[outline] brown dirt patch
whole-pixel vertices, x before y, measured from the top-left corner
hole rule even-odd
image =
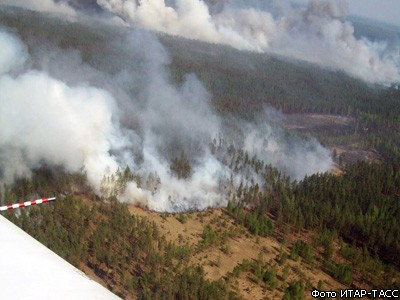
[[[325,290],[340,289],[342,285],[320,269],[320,263],[316,262],[310,264],[301,259],[294,261],[289,258],[281,265],[277,262],[282,252],[290,253],[290,246],[298,239],[305,240],[311,243],[311,232],[280,233],[285,235],[286,244],[282,244],[275,237],[257,237],[251,234],[242,226],[235,223],[233,219],[222,209],[209,210],[202,212],[185,213],[184,223],[179,221],[179,214],[162,214],[145,210],[141,208],[129,206],[130,212],[139,216],[146,217],[157,224],[161,233],[165,235],[167,240],[180,244],[192,245],[194,253],[190,263],[194,265],[202,265],[206,273],[206,278],[213,280],[223,278],[244,260],[255,261],[261,254],[268,267],[275,267],[277,271],[277,287],[273,290],[247,272],[243,272],[237,277],[231,278],[231,286],[245,299],[263,299],[267,297],[271,299],[281,299],[288,282],[300,280],[310,283],[313,287],[317,287],[319,280],[323,281]],[[208,224],[218,234],[223,234],[226,230],[236,232],[222,244],[215,244],[204,248],[198,247],[203,239],[203,230]],[[285,266],[289,267],[288,276],[284,281],[283,276]],[[309,292],[306,288],[306,299],[311,299]],[[276,232],[280,232],[279,227]]]

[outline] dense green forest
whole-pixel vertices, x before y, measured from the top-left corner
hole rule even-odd
[[[342,166],[340,176],[329,173],[310,175],[299,181],[294,181],[271,166],[245,152],[221,141],[212,141],[210,149],[219,160],[231,170],[233,176],[239,174],[253,174],[258,180],[244,180],[236,185],[226,177],[229,203],[224,212],[251,235],[258,237],[274,236],[285,245],[290,234],[305,231],[313,233],[314,239],[307,241],[298,240],[289,245],[290,253],[282,252],[278,263],[284,265],[287,260],[304,260],[311,264],[318,260],[329,275],[348,286],[353,286],[356,276],[370,286],[399,287],[400,251],[400,92],[397,88],[371,86],[342,74],[301,62],[296,62],[265,54],[238,51],[231,48],[160,35],[160,39],[171,53],[170,76],[178,85],[186,73],[196,73],[211,94],[214,107],[222,116],[250,120],[267,105],[286,113],[314,113],[338,115],[354,118],[356,124],[354,132],[339,132],[336,136],[316,135],[326,146],[338,142],[354,142],[377,151],[383,159],[379,162],[359,162]],[[127,168],[103,179],[102,198],[96,195],[86,181],[85,174],[68,174],[60,167],[44,167],[35,171],[31,179],[20,179],[10,186],[2,186],[0,204],[13,203],[23,199],[46,195],[58,196],[58,201],[48,205],[7,212],[5,216],[48,247],[76,266],[90,268],[119,296],[135,295],[142,299],[234,299],[240,297],[230,286],[230,279],[248,271],[253,279],[272,289],[276,288],[277,272],[262,260],[245,261],[226,277],[216,281],[207,280],[202,266],[188,264],[189,259],[197,250],[218,245],[228,252],[228,247],[218,242],[219,233],[211,227],[206,227],[198,247],[167,241],[154,222],[130,213],[126,205],[115,200],[129,181],[135,181],[139,187],[145,185],[155,191],[160,183],[156,173],[145,178],[133,173]],[[29,13],[23,18],[11,11],[0,11],[1,22],[19,31],[28,44],[40,44],[42,40],[50,41],[61,48],[76,48],[81,52],[83,61],[112,72],[121,66],[107,65],[93,53],[101,51],[104,56],[121,56],[120,62],[129,61],[129,54],[111,48],[107,45],[110,35],[119,38],[127,33],[107,27],[76,23],[72,24],[42,18],[41,14]],[[184,156],[172,158],[170,173],[182,180],[190,177],[193,170],[189,160]],[[293,281],[286,286],[284,299],[302,299],[305,291],[313,287],[302,281]],[[186,222],[186,215],[178,215],[179,222]],[[37,35],[35,42],[29,38],[34,31]],[[112,189],[104,188],[111,183]]]
[[[224,281],[218,281],[212,282],[204,278],[204,270],[199,266],[193,266],[186,264],[193,251],[190,247],[177,245],[166,241],[165,237],[160,235],[158,228],[151,220],[131,215],[126,206],[111,198],[106,202],[95,200],[86,202],[79,198],[67,196],[53,205],[30,208],[26,210],[21,210],[17,217],[13,212],[8,212],[4,215],[35,238],[77,267],[87,265],[101,278],[106,282],[108,288],[120,296],[135,295],[142,299],[234,299],[238,297],[229,289]],[[116,282],[121,282],[123,286],[118,286]],[[13,196],[9,192],[6,196]]]
[[[400,170],[398,165],[361,162],[347,166],[341,176],[326,173],[309,176],[298,182],[292,181],[272,167],[255,158],[250,159],[240,150],[231,152],[233,157],[230,161],[236,161],[235,169],[239,172],[245,168],[250,167],[265,180],[262,189],[258,183],[246,185],[241,184],[234,192],[235,204],[231,204],[228,208],[239,222],[244,223],[252,232],[269,232],[270,226],[264,220],[262,216],[269,213],[279,222],[287,222],[299,229],[307,228],[321,231],[325,229],[336,230],[342,238],[355,245],[367,247],[368,251],[374,255],[378,255],[384,260],[394,264],[400,267],[400,261],[397,253],[400,253],[400,225],[398,221],[400,217]],[[254,219],[238,213],[241,207],[252,207],[255,214]],[[256,228],[254,222],[258,223]]]
[[[61,170],[41,169],[36,172],[32,180],[21,180],[11,187],[4,186],[2,202],[9,203],[32,194],[50,194],[56,192],[59,199],[56,203],[39,207],[33,207],[15,212],[6,212],[5,216],[54,251],[78,267],[86,265],[107,283],[108,287],[121,296],[134,294],[144,299],[160,298],[199,299],[229,299],[240,297],[229,287],[229,278],[235,278],[243,272],[249,272],[264,285],[274,288],[277,273],[263,262],[243,262],[238,269],[224,279],[213,281],[207,280],[201,266],[187,264],[190,258],[196,251],[220,244],[224,252],[229,252],[228,246],[217,241],[223,237],[211,227],[205,227],[202,242],[195,246],[167,241],[155,223],[150,220],[130,214],[125,204],[120,204],[112,193],[107,199],[100,199],[92,192],[83,175],[59,175]],[[284,265],[286,259],[296,260],[300,257],[312,265],[314,258],[314,249],[321,249],[321,262],[327,273],[344,284],[352,286],[354,272],[360,272],[365,281],[374,285],[385,284],[389,287],[398,284],[400,223],[400,172],[392,166],[361,162],[346,167],[343,175],[338,176],[327,173],[309,176],[298,182],[292,181],[270,165],[266,165],[255,158],[251,159],[242,151],[231,151],[232,157],[236,157],[236,169],[251,168],[266,181],[262,187],[257,183],[241,184],[231,191],[230,200],[226,212],[235,222],[247,229],[250,234],[257,236],[274,236],[284,241],[287,233],[305,230],[317,233],[312,241],[298,241],[292,245],[290,253],[282,252],[279,263]],[[121,182],[130,179],[137,180],[128,169],[113,176]],[[288,288],[287,294],[296,286],[300,290],[295,293],[304,293],[304,282],[293,282]],[[332,255],[334,241],[339,241],[341,260]],[[182,223],[187,222],[187,217],[181,215],[176,218]],[[72,196],[78,191],[83,196]],[[287,232],[283,228],[292,228]]]

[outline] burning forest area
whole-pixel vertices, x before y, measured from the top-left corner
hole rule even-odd
[[[312,299],[311,291],[338,291],[342,289],[396,289],[400,281],[400,223],[400,94],[398,87],[400,80],[399,30],[379,26],[390,39],[384,41],[372,36],[376,32],[360,21],[350,19],[345,1],[312,0],[303,5],[276,1],[264,2],[181,0],[163,1],[54,0],[18,1],[0,0],[0,204],[3,216],[122,299]],[[32,207],[38,198],[58,200]]]

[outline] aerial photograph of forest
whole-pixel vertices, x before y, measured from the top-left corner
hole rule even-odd
[[[27,274],[37,274],[43,284],[49,277],[58,282],[57,271],[36,270],[25,261],[23,267],[0,264],[0,299],[309,299],[398,298],[400,294],[400,20],[400,2],[390,0],[42,0],[0,0],[0,207],[0,237],[5,235],[5,224],[18,228],[70,264],[85,277],[108,293],[98,298],[71,283],[53,287],[57,295],[43,288],[21,288],[4,282],[30,281]],[[13,261],[16,254],[10,247],[24,251],[12,234],[0,241],[0,254]],[[23,201],[43,198],[56,201],[33,206]]]

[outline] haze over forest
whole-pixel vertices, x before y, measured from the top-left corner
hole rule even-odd
[[[331,154],[314,139],[289,136],[279,126],[280,113],[270,108],[266,99],[251,122],[234,116],[221,118],[212,103],[216,96],[204,84],[195,72],[184,73],[176,83],[170,73],[172,56],[156,35],[147,29],[242,49],[266,53],[258,56],[262,60],[270,59],[271,54],[317,63],[322,67],[345,72],[351,76],[380,85],[396,85],[399,80],[399,54],[381,41],[372,41],[355,37],[353,25],[345,19],[344,3],[311,1],[305,9],[278,5],[274,14],[249,8],[240,8],[221,2],[206,3],[201,1],[173,2],[163,7],[161,2],[117,2],[98,1],[95,12],[89,9],[91,17],[84,18],[85,7],[94,7],[89,3],[39,2],[29,9],[41,11],[55,11],[72,24],[76,33],[71,45],[57,45],[58,41],[51,34],[58,29],[65,30],[66,24],[55,24],[54,18],[43,18],[48,24],[41,31],[40,41],[32,28],[25,30],[25,42],[8,28],[2,29],[2,40],[6,47],[2,56],[2,83],[3,95],[8,95],[2,103],[2,120],[8,132],[2,136],[2,178],[9,183],[15,179],[30,175],[32,169],[44,164],[64,166],[68,171],[84,170],[95,190],[100,193],[102,178],[127,167],[145,179],[139,187],[136,182],[130,182],[119,188],[118,197],[123,201],[133,202],[158,211],[196,209],[226,205],[230,186],[241,181],[260,181],[256,174],[232,174],[224,153],[212,153],[209,145],[215,140],[224,144],[225,150],[230,146],[247,151],[250,157],[256,156],[295,179],[301,179],[304,175],[327,171],[332,168]],[[189,168],[184,177],[171,173],[171,163],[177,158]],[[94,26],[100,26],[102,41],[85,41]],[[38,123],[37,119],[51,119],[51,128],[46,122]],[[111,16],[98,11],[99,7],[109,11]],[[228,23],[228,16],[234,16],[235,23]],[[102,43],[106,42],[113,46],[105,50]],[[15,112],[19,115],[20,122],[10,122],[16,117]],[[151,18],[150,12],[159,14],[160,18]],[[250,62],[243,70],[254,68]],[[32,99],[26,106],[26,94]],[[36,16],[21,11],[32,19]],[[184,52],[194,52],[193,46]],[[28,133],[24,128],[33,128]],[[76,9],[81,4],[84,9]]]
[[[175,262],[164,257],[170,251],[193,265],[220,251],[228,258],[235,251],[225,248],[229,243],[262,240],[255,249],[281,244],[280,253],[272,249],[267,256],[280,265],[257,259],[254,251],[242,250],[253,261],[236,275],[249,272],[254,284],[267,290],[276,291],[275,298],[293,292],[286,278],[276,290],[267,281],[270,275],[256,269],[275,266],[280,274],[285,267],[284,261],[272,256],[294,251],[302,257],[301,271],[315,265],[320,278],[307,277],[312,288],[322,277],[332,287],[346,286],[367,287],[377,284],[395,285],[399,275],[400,227],[398,223],[400,186],[400,90],[400,30],[395,26],[349,16],[346,1],[310,0],[305,6],[284,1],[250,2],[222,0],[126,0],[54,0],[20,1],[0,0],[0,161],[1,203],[10,203],[22,197],[36,197],[45,192],[68,199],[77,209],[75,218],[87,224],[80,229],[70,225],[73,218],[60,208],[49,206],[58,216],[43,209],[8,217],[35,237],[78,266],[90,269],[123,297],[133,293],[145,299],[158,294],[157,285],[164,287],[160,273],[152,279],[144,279],[151,266],[164,266],[175,276],[184,273]],[[221,275],[208,288],[220,295],[243,294],[225,277],[235,266],[216,268],[206,266]],[[117,250],[118,264],[100,250],[99,240],[108,234],[107,228],[137,232],[109,244]],[[181,232],[176,250],[161,241],[156,225],[174,232],[176,224],[165,216],[177,212],[176,219],[191,233]],[[50,222],[59,236],[46,234],[30,225]],[[238,229],[237,236],[221,236],[224,221]],[[210,207],[206,220],[216,219],[209,227],[194,220]],[[111,223],[100,223],[86,215],[85,210],[93,210]],[[140,255],[130,240],[149,242]],[[146,215],[151,223],[132,220],[129,213]],[[117,209],[118,221],[104,211],[107,204]],[[211,281],[200,269],[189,276]],[[385,274],[379,280],[371,271],[373,265]],[[312,244],[296,242],[306,236],[314,238]],[[136,253],[137,263],[122,262]],[[301,282],[301,273],[296,273],[293,285]],[[350,274],[350,266],[360,268]]]

